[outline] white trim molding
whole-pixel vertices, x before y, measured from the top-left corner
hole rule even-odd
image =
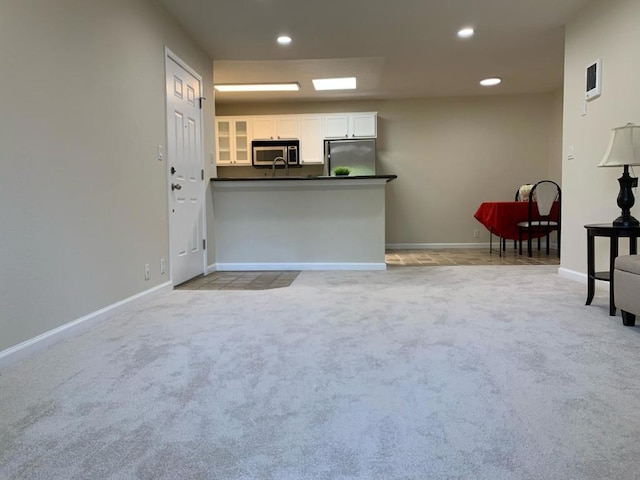
[[[216,264],[210,264],[212,265],[208,265],[206,269],[205,275],[207,275],[215,272],[218,271],[218,268]]]
[[[166,58],[170,58],[196,78],[200,81],[202,87],[203,80],[202,76],[174,52],[165,45],[165,62]],[[205,93],[201,89],[201,94]]]
[[[587,284],[587,274],[585,273],[579,272],[572,270],[560,267],[558,270],[558,277],[569,279],[580,283]]]
[[[170,282],[166,282],[157,286],[127,298],[62,325],[0,352],[0,368],[9,366],[35,353],[46,349],[63,340],[71,338],[105,320],[109,319],[149,300],[153,297],[172,290],[174,285]]]

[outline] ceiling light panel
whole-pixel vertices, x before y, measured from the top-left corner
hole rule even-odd
[[[327,90],[339,90],[356,89],[356,77],[345,77],[343,78],[313,79],[312,81],[316,91]]]
[[[277,38],[277,43],[284,46],[284,45],[288,45],[292,42],[292,38],[286,35],[282,35]]]
[[[300,84],[296,82],[291,82],[289,83],[284,83],[278,84],[274,83],[256,84],[222,84],[214,85],[214,89],[220,92],[259,92],[280,91],[278,92],[287,91],[300,91]]]

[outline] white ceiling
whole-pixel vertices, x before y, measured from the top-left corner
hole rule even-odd
[[[235,83],[298,81],[302,87],[300,92],[246,94],[216,93],[216,102],[249,101],[312,101],[336,99],[376,99],[493,94],[512,94],[548,91],[562,87],[564,38],[564,23],[590,0],[212,0],[159,0],[185,27],[214,60],[214,83]],[[311,78],[357,76],[358,90],[342,92],[314,92]],[[480,79],[497,75],[504,80],[500,86],[487,89],[478,85]],[[476,36],[467,40],[457,39],[456,32],[468,24],[476,29]],[[281,33],[293,37],[293,43],[286,47],[277,46],[275,39]]]

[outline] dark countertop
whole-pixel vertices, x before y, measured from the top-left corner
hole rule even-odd
[[[276,181],[311,180],[336,181],[347,180],[370,179],[386,179],[387,183],[397,178],[397,175],[373,175],[351,176],[277,176],[273,177],[269,176],[261,177],[229,178],[211,178],[210,181],[215,182],[252,181]]]

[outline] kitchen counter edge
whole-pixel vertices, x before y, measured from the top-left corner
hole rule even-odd
[[[333,181],[377,179],[386,179],[387,183],[397,178],[397,175],[364,175],[360,176],[293,176],[285,177],[287,176],[266,177],[224,178],[215,177],[210,179],[211,182],[235,182],[258,181],[312,181],[316,180],[325,181]]]

